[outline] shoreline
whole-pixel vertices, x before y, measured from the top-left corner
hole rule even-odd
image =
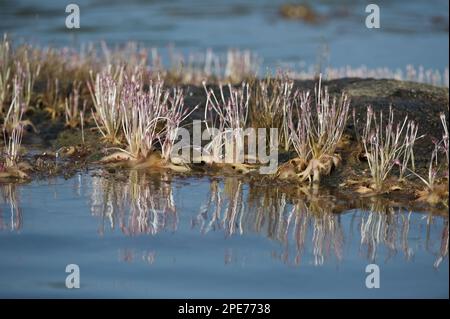
[[[431,137],[438,137],[442,134],[439,113],[444,112],[448,119],[448,89],[419,83],[390,80],[380,80],[351,78],[323,82],[323,86],[327,86],[331,95],[346,91],[351,100],[351,109],[355,108],[358,119],[364,120],[364,111],[367,105],[372,105],[375,111],[386,110],[392,104],[397,119],[407,115],[419,124],[419,135],[426,134],[424,138],[418,140],[415,149],[417,171],[425,174],[429,162],[430,146],[432,148]],[[26,154],[22,157],[31,167],[31,179],[40,179],[52,176],[70,176],[81,170],[89,170],[100,167],[98,161],[105,153],[105,146],[98,143],[100,137],[94,125],[84,129],[85,145],[81,140],[81,132],[79,128],[71,129],[65,128],[62,117],[52,121],[49,115],[38,110],[36,114],[31,114],[27,117],[36,126],[38,133],[29,130],[25,135],[22,147],[37,150],[34,155]],[[363,180],[368,178],[360,174],[366,169],[364,161],[349,161],[349,151],[354,147],[355,139],[352,121],[348,120],[344,135],[349,144],[340,150],[343,160],[340,166],[332,170],[331,174],[323,178],[318,189],[313,191],[319,194],[332,192],[335,198],[345,198],[354,202],[362,201],[366,198],[378,198],[392,202],[398,202],[417,209],[442,211],[445,207],[441,205],[434,206],[416,202],[417,197],[416,193],[423,188],[423,184],[416,178],[399,183],[392,180],[392,188],[380,194],[361,194],[356,191],[356,187],[350,181],[357,179]],[[247,176],[231,171],[198,166],[193,168],[192,172],[182,173],[170,173],[180,176],[241,176],[250,183],[280,187],[289,193],[302,193],[302,190],[315,188],[305,183],[294,184],[290,181],[282,181],[266,176],[258,176],[251,173]],[[206,95],[203,87],[184,85],[185,103],[189,110],[196,105],[201,105],[186,121],[199,120],[203,114]],[[314,90],[315,80],[294,81],[295,88]],[[279,152],[279,166],[294,156],[291,152]],[[116,167],[104,167],[106,171],[115,171],[127,168],[121,164]],[[1,183],[18,181],[14,179],[1,179]],[[59,149],[59,158],[56,160],[56,153]]]

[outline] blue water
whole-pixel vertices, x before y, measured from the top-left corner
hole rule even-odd
[[[26,185],[1,185],[2,201],[0,205],[0,297],[66,297],[247,298],[382,298],[401,297],[448,298],[448,218],[426,213],[408,212],[401,208],[386,207],[376,202],[369,208],[332,213],[332,201],[322,205],[298,198],[293,200],[275,188],[269,193],[252,189],[249,185],[231,177],[226,179],[153,177],[139,175],[134,172],[122,180],[82,174],[67,180],[60,178],[48,181],[36,181]],[[67,264],[77,264],[80,268],[80,289],[68,289],[65,285]],[[367,264],[378,264],[380,271],[380,288],[368,289],[365,285]]]
[[[68,179],[58,178],[21,185],[0,184],[0,297],[170,297],[335,298],[448,297],[448,216],[434,215],[428,212],[410,212],[400,207],[388,207],[376,201],[354,210],[337,211],[332,198],[291,198],[275,187],[266,192],[235,179],[185,178],[165,176],[143,177],[134,173],[116,178],[92,176],[92,172]],[[81,30],[65,29],[65,1],[0,0],[0,33],[8,32],[16,43],[24,42],[42,46],[75,46],[103,40],[112,45],[121,45],[128,41],[135,41],[149,47],[156,47],[167,60],[169,45],[184,53],[203,52],[209,48],[224,55],[229,48],[249,49],[261,58],[263,69],[284,66],[298,68],[319,63],[334,67],[353,66],[403,68],[408,64],[441,70],[449,66],[448,0],[376,1],[381,10],[381,29],[371,31],[364,26],[366,1],[351,0],[311,2],[312,8],[326,19],[317,25],[282,19],[278,13],[282,0],[227,0],[175,0],[129,1],[78,0],[81,12]],[[369,289],[365,287],[366,265],[376,263],[380,269],[380,289]],[[78,264],[81,272],[81,289],[66,289],[67,264]]]
[[[372,68],[382,67],[403,68],[408,64],[441,70],[448,66],[449,49],[448,26],[449,4],[447,0],[377,1],[381,14],[381,29],[366,29],[365,24],[367,1],[349,0],[344,1],[324,0],[311,3],[312,9],[324,17],[324,22],[312,25],[304,22],[284,20],[279,14],[280,5],[290,1],[278,0],[230,0],[226,1],[210,0],[154,0],[150,1],[138,0],[119,1],[101,0],[77,0],[81,14],[81,28],[76,31],[65,29],[65,1],[42,0],[37,2],[29,0],[1,0],[0,5],[0,32],[10,32],[14,38],[40,45],[75,46],[91,41],[105,40],[111,44],[122,44],[130,40],[139,42],[147,46],[161,48],[163,55],[168,45],[173,45],[183,52],[202,52],[209,47],[220,53],[231,47],[250,49],[263,59],[263,66],[270,68],[288,64],[292,68],[320,63],[335,67],[367,65]]]

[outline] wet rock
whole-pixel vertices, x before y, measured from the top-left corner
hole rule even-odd
[[[285,4],[280,7],[280,15],[285,18],[295,20],[300,20],[307,23],[318,23],[322,19],[309,5],[305,4]]]

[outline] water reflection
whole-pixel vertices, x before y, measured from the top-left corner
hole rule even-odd
[[[371,262],[375,262],[382,258],[387,261],[400,253],[407,261],[412,260],[417,250],[424,249],[436,257],[434,266],[438,267],[448,254],[448,218],[411,212],[401,207],[394,208],[381,199],[371,199],[365,208],[347,211],[337,206],[335,198],[326,194],[312,194],[304,190],[294,194],[285,192],[280,188],[249,184],[236,177],[210,178],[209,189],[197,212],[189,217],[191,228],[203,235],[213,232],[222,232],[226,237],[237,236],[244,236],[251,233],[258,234],[280,243],[283,252],[272,251],[272,256],[288,264],[300,265],[304,259],[310,261],[316,266],[322,265],[328,260],[343,261],[350,247],[358,246],[357,254]],[[143,234],[155,234],[164,230],[176,231],[179,220],[174,199],[172,181],[169,175],[151,176],[133,171],[119,183],[116,178],[93,176],[93,188],[91,209],[94,215],[101,216],[103,221],[101,230],[103,234],[106,220],[112,230],[118,224],[124,234],[130,235]],[[225,251],[224,260],[226,264],[230,263],[236,258],[230,249]],[[180,187],[181,196],[188,198],[192,190],[188,184],[185,191]],[[129,260],[128,254],[122,254],[122,260]],[[414,227],[413,236],[409,234]],[[408,243],[412,239],[413,244]]]
[[[104,234],[105,230],[105,225],[108,223],[111,229],[119,228],[123,233],[127,235],[150,234],[154,235],[163,229],[175,231],[177,227],[178,218],[173,197],[170,179],[164,175],[157,178],[149,178],[145,173],[141,173],[137,171],[131,171],[127,180],[121,181],[111,177],[93,176],[92,181],[91,210],[93,215],[101,217],[102,223],[99,230],[100,234]]]
[[[150,174],[136,171],[108,173],[100,171],[90,176],[82,174],[58,185],[68,184],[70,196],[82,199],[87,198],[90,211],[99,225],[98,231],[101,236],[116,231],[127,236],[150,235],[155,236],[163,232],[174,232],[179,238],[194,235],[195,240],[207,240],[208,236],[224,235],[224,264],[234,263],[243,253],[228,245],[227,238],[234,237],[245,242],[249,237],[266,238],[273,243],[262,243],[272,257],[289,265],[300,265],[308,263],[318,266],[334,262],[339,263],[357,257],[370,262],[387,262],[396,256],[408,261],[414,261],[416,254],[425,252],[429,255],[434,267],[438,268],[448,256],[449,234],[448,215],[438,215],[431,213],[417,213],[400,206],[393,206],[380,199],[366,199],[353,210],[351,204],[342,205],[342,201],[326,193],[311,194],[307,190],[289,191],[277,186],[269,187],[233,177],[200,179],[174,177],[168,174]],[[23,228],[22,205],[19,195],[26,186],[3,183],[0,187],[0,231],[17,232]],[[130,242],[132,246],[120,247],[118,254],[121,261],[129,262],[140,260],[152,265],[156,261],[158,247],[140,250]],[[63,189],[59,186],[54,188],[54,200],[60,202],[65,200]],[[35,208],[30,202],[33,217],[39,218],[39,208]]]
[[[140,253],[133,249],[129,249],[128,248],[124,249],[119,249],[119,260],[124,262],[131,263],[135,261],[138,261],[139,259],[148,264],[151,265],[155,262],[156,256],[156,252],[152,250],[150,251],[145,251],[141,253]]]
[[[211,231],[223,231],[226,236],[241,235],[252,231],[282,243],[285,250],[279,255],[275,251],[272,255],[286,263],[300,265],[305,254],[312,255],[313,265],[323,265],[327,259],[335,258],[339,262],[343,261],[346,248],[352,245],[352,241],[357,241],[359,248],[359,254],[371,262],[383,257],[387,260],[401,252],[406,260],[411,260],[418,249],[425,249],[436,256],[435,268],[448,256],[448,219],[434,216],[430,214],[426,215],[415,214],[402,208],[395,209],[378,198],[369,203],[368,208],[345,212],[339,211],[332,197],[316,195],[291,196],[277,188],[257,187],[244,183],[236,178],[226,178],[223,182],[215,179],[211,181],[208,195],[198,214],[192,220],[192,226],[204,234]],[[426,235],[424,248],[420,245],[424,238],[413,238],[415,246],[409,244],[411,227],[417,228],[415,234]],[[441,237],[440,244],[430,238]],[[344,217],[350,222],[342,222]],[[436,236],[436,232],[441,232],[441,236]],[[434,232],[434,236],[430,236],[430,232]],[[383,254],[378,253],[383,249]]]
[[[0,230],[19,231],[22,227],[23,222],[22,217],[22,211],[19,204],[19,196],[16,184],[6,184],[4,185],[0,185],[0,194],[1,192],[0,201]]]

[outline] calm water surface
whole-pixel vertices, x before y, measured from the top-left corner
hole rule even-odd
[[[257,189],[235,178],[179,178],[167,176],[146,176],[133,171],[119,178],[104,177],[101,172],[79,175],[67,180],[60,178],[49,181],[36,181],[26,185],[1,184],[2,200],[0,206],[0,296],[5,297],[201,297],[273,298],[354,297],[448,297],[448,218],[426,213],[410,212],[398,207],[387,207],[375,201],[366,209],[345,211],[337,214],[333,198],[298,197],[294,200],[273,186],[270,190]],[[72,263],[79,265],[81,273],[81,288],[69,290],[65,286],[65,266]],[[368,290],[365,285],[365,267],[371,263],[379,264],[381,275],[381,288]]]
[[[282,19],[279,14],[279,8],[284,3],[293,1],[277,0],[169,0],[129,0],[125,1],[97,0],[77,0],[81,14],[81,28],[77,31],[71,31],[65,28],[65,7],[69,2],[49,0],[34,1],[30,0],[0,0],[0,32],[10,32],[15,38],[41,45],[65,46],[104,40],[111,44],[122,44],[130,40],[139,42],[147,46],[161,48],[163,56],[168,45],[173,45],[183,52],[202,52],[211,47],[215,52],[224,53],[230,47],[252,50],[263,59],[263,66],[271,68],[286,64],[293,68],[319,63],[328,64],[334,67],[367,65],[372,68],[382,67],[403,68],[408,64],[442,70],[448,66],[449,47],[448,28],[449,1],[445,0],[377,1],[381,11],[381,28],[376,30],[365,28],[365,6],[370,2],[358,0],[332,0],[310,1],[313,10],[324,19],[322,23],[312,24]]]
[[[375,201],[360,209],[344,211],[337,209],[333,198],[291,197],[274,187],[265,191],[233,178],[178,178],[166,176],[142,176],[134,172],[113,179],[99,172],[79,175],[67,180],[59,178],[22,185],[0,184],[0,297],[275,297],[299,298],[328,297],[448,297],[448,218],[425,212],[410,212],[400,207],[387,207]],[[321,62],[336,67],[365,65],[372,67],[404,68],[408,64],[442,70],[448,66],[449,47],[448,28],[448,0],[377,1],[381,9],[381,30],[369,30],[364,27],[366,1],[312,1],[314,11],[325,17],[324,22],[314,25],[281,19],[278,13],[282,0],[243,1],[187,0],[159,1],[130,0],[126,1],[78,0],[81,11],[81,29],[75,32],[64,29],[65,1],[0,0],[0,33],[9,32],[15,40],[45,46],[73,46],[103,40],[117,46],[130,40],[161,49],[164,58],[170,44],[183,52],[204,52],[208,48],[223,54],[231,47],[251,50],[263,59],[263,66],[273,68],[282,64],[297,67]],[[65,289],[65,266],[72,263],[79,264],[81,271],[81,289]],[[370,262],[379,265],[381,273],[381,289],[365,288],[365,268]]]

